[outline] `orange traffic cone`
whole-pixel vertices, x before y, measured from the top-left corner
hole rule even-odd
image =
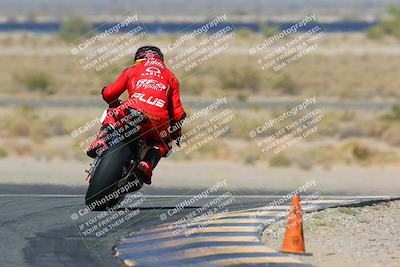
[[[289,253],[299,254],[306,255],[312,255],[309,253],[305,253],[305,248],[303,232],[303,228],[302,215],[300,203],[300,196],[296,194],[293,196],[292,201],[291,208],[289,212],[288,220],[286,230],[282,247],[280,252]]]

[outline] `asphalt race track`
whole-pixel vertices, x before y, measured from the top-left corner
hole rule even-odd
[[[71,208],[83,203],[83,195],[51,195],[29,194],[0,194],[0,237],[3,244],[0,248],[0,266],[36,267],[81,266],[121,266],[120,262],[113,255],[113,249],[117,241],[124,240],[128,242],[136,242],[137,235],[133,232],[143,229],[146,236],[149,231],[158,231],[160,224],[176,221],[216,198],[219,196],[210,196],[199,200],[193,205],[189,205],[184,208],[176,215],[168,217],[164,220],[160,219],[160,215],[164,214],[186,199],[192,199],[194,194],[180,195],[172,195],[169,191],[169,195],[145,195],[144,201],[139,207],[141,217],[126,228],[122,230],[118,228],[110,232],[104,237],[85,238],[85,243],[71,217]],[[229,212],[248,210],[244,216],[239,214],[241,218],[247,220],[250,213],[255,214],[258,207],[264,206],[274,200],[281,199],[281,195],[234,195],[234,200],[229,206]],[[339,205],[368,200],[368,197],[335,197],[329,196],[324,199],[316,200],[318,208],[334,204]],[[127,264],[133,260],[143,260],[149,257],[152,249],[144,253],[146,255],[139,255],[134,251],[141,250],[143,254],[144,247],[133,246],[126,251]],[[88,248],[87,244],[88,240],[97,245]],[[161,254],[153,256],[157,259],[162,261]],[[374,197],[369,197],[369,201],[375,201]],[[276,208],[281,209],[287,202]],[[385,199],[384,195],[375,199]],[[132,233],[127,240],[127,234]],[[164,245],[159,242],[155,245]],[[95,215],[100,213],[90,212]]]
[[[69,215],[68,210],[75,205],[83,201],[83,195],[42,195],[2,194],[0,198],[0,233],[2,244],[8,244],[0,247],[0,266],[27,266],[32,267],[83,266],[121,266],[113,257],[111,249],[117,240],[123,236],[127,231],[120,232],[106,239],[94,248],[88,249],[75,228]],[[147,196],[145,202],[140,206],[141,212],[145,215],[141,221],[130,226],[128,232],[152,227],[161,223],[159,216],[166,208],[171,207],[182,201],[183,197],[177,196],[166,197],[160,196]],[[254,207],[264,205],[277,197],[240,197],[230,206],[230,210],[239,210],[245,207]],[[198,206],[191,208],[186,208],[179,213],[180,217],[189,213]],[[177,218],[171,218],[172,222]]]

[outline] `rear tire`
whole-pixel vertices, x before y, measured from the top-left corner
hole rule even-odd
[[[92,175],[85,199],[86,205],[88,205],[91,210],[96,211],[102,211],[117,205],[121,198],[122,197],[113,198],[108,201],[104,198],[115,191],[118,187],[118,182],[122,179],[124,165],[125,167],[130,160],[132,152],[130,146],[123,142],[121,142],[106,150],[101,156],[99,164]]]

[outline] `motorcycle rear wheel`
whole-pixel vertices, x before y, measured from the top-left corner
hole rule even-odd
[[[121,179],[123,179],[123,172],[124,168],[130,161],[132,154],[131,146],[123,142],[121,142],[107,149],[100,157],[98,165],[91,176],[90,183],[85,198],[86,205],[93,211],[104,211],[118,204],[123,198],[125,194],[119,194],[118,197],[109,198],[110,194],[115,194],[116,190],[118,190]],[[108,200],[105,198],[108,197]]]

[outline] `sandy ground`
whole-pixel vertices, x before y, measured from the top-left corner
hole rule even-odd
[[[400,201],[395,201],[359,208],[339,208],[329,209],[316,213],[309,219],[305,221],[304,233],[305,237],[307,251],[313,253],[313,256],[301,257],[297,256],[303,261],[322,267],[340,266],[347,267],[373,267],[384,266],[391,267],[400,266],[400,254],[399,250],[400,244]],[[275,236],[265,230],[263,238],[264,243],[277,249],[280,249],[283,235]]]
[[[309,171],[302,170],[294,167],[290,168],[274,168],[263,165],[244,165],[229,161],[210,162],[206,161],[176,161],[169,159],[163,159],[154,173],[152,187],[163,188],[204,188],[226,179],[228,189],[248,191],[254,190],[268,192],[291,191],[309,181],[315,180],[315,188],[311,188],[312,191],[327,192],[339,192],[351,194],[388,194],[400,192],[400,166],[373,167],[365,168],[357,166],[334,166],[328,170],[316,167]],[[56,160],[44,161],[27,158],[5,158],[0,160],[0,183],[25,184],[46,184],[76,186],[86,186],[84,170],[88,167],[88,164],[76,161],[68,161]]]

